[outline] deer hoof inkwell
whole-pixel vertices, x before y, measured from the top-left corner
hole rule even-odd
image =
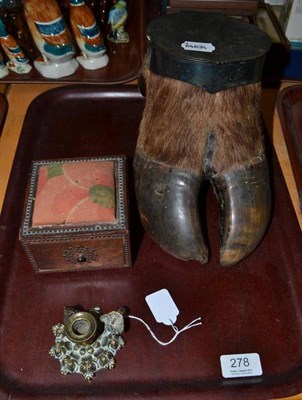
[[[53,327],[53,331],[55,338],[55,343],[50,350],[50,355],[59,361],[61,366],[59,371],[64,375],[75,373],[82,374],[84,378],[90,381],[99,370],[114,368],[116,363],[115,356],[118,350],[123,347],[125,343],[121,334],[124,329],[124,309],[117,310],[103,315],[99,307],[94,307],[89,312],[71,307],[64,307],[64,323],[57,324]]]
[[[196,260],[203,264],[208,261],[208,251],[203,235],[199,214],[202,182],[207,179],[213,186],[220,208],[220,265],[227,266],[236,264],[249,255],[260,243],[268,226],[271,210],[271,195],[268,168],[264,145],[260,112],[261,76],[265,55],[271,46],[267,36],[256,27],[217,13],[181,12],[163,16],[150,22],[147,31],[147,57],[139,79],[141,91],[146,93],[146,104],[141,122],[134,163],[136,197],[142,222],[146,231],[163,250],[175,257],[184,260]]]

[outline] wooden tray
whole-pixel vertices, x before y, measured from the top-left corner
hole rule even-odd
[[[301,213],[302,211],[302,85],[294,85],[284,89],[279,93],[277,101],[277,107],[283,132],[285,139],[297,187]]]
[[[80,66],[75,73],[69,76],[57,79],[44,78],[34,67],[29,74],[19,74],[9,71],[9,75],[0,80],[0,82],[7,83],[47,83],[51,82],[68,83],[85,83],[108,84],[116,84],[128,82],[137,78],[145,51],[146,6],[146,0],[129,0],[127,3],[129,16],[127,22],[126,29],[130,37],[130,42],[126,44],[116,44],[106,40],[106,45],[108,54],[110,61],[106,67],[93,71],[87,70]]]
[[[169,0],[169,8],[166,10],[174,11],[183,9],[188,10],[213,10],[228,11],[232,10],[233,13],[238,14],[250,14],[255,13],[257,9],[258,1],[256,0],[202,0]]]
[[[6,97],[2,94],[0,92],[0,136],[1,138],[2,131],[7,113],[8,107],[8,103]]]
[[[206,197],[207,223],[211,254],[211,262],[204,266],[196,262],[183,262],[165,254],[142,230],[137,213],[133,187],[131,163],[136,141],[144,100],[135,87],[106,87],[82,85],[55,89],[40,95],[29,107],[24,123],[7,191],[0,223],[0,292],[1,296],[0,319],[0,399],[56,399],[179,399],[264,399],[292,395],[302,391],[302,243],[301,232],[281,173],[274,156],[271,171],[274,190],[274,208],[272,220],[266,236],[255,252],[237,266],[223,269],[218,263],[219,243],[218,210],[217,203],[211,190]],[[130,234],[135,264],[129,269],[44,275],[35,274],[23,250],[18,238],[31,160],[69,157],[114,155],[123,153],[128,159],[130,183]],[[141,323],[131,320],[124,335],[127,345],[117,354],[117,367],[113,370],[99,373],[89,385],[80,375],[62,376],[59,371],[59,363],[47,354],[54,341],[52,326],[63,320],[63,306],[81,304],[85,309],[99,304],[105,313],[126,305],[131,313],[144,319],[161,340],[169,340],[174,332],[169,327],[156,323],[144,299],[146,295],[163,288],[169,290],[180,311],[176,325],[181,328],[198,316],[203,316],[203,325],[181,334],[173,344],[164,348],[156,343]],[[258,378],[222,379],[219,359],[222,354],[259,353],[264,373]]]

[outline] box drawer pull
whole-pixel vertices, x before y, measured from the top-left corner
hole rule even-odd
[[[63,253],[64,260],[72,263],[73,264],[79,263],[81,264],[85,263],[89,263],[97,259],[98,255],[96,249],[88,246],[74,246],[76,247],[69,246],[68,248],[64,250],[64,255]]]

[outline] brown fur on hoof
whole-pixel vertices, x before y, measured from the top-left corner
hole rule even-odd
[[[194,213],[187,207],[178,219],[177,225],[171,237],[170,223],[163,227],[160,236],[154,233],[156,209],[160,208],[161,219],[168,222],[170,210],[173,206],[173,197],[165,196],[166,207],[158,206],[154,186],[147,184],[150,171],[146,165],[152,162],[170,169],[175,175],[173,179],[177,180],[177,175],[187,174],[198,179],[198,188],[203,179],[210,179],[220,200],[221,214],[221,251],[220,258],[222,266],[235,264],[252,252],[260,242],[267,227],[270,215],[270,187],[264,150],[259,108],[261,88],[259,83],[231,88],[215,93],[208,93],[203,89],[184,82],[158,76],[145,69],[146,91],[146,104],[141,124],[135,159],[140,161],[135,161],[136,193],[139,207],[142,211],[146,231],[150,234],[165,251],[185,260],[190,258],[182,256],[182,251],[177,252],[174,248],[181,248],[182,244],[177,240],[182,228],[181,224],[195,227],[191,232],[191,242],[195,245],[199,240],[202,251],[202,262],[206,261],[207,257],[196,205]],[[191,198],[196,198],[196,185],[193,178],[188,183],[182,202],[185,208],[185,195],[190,205]],[[156,185],[158,186],[167,179],[164,171],[159,167],[156,174]],[[173,252],[167,244],[166,240],[174,244]],[[183,247],[188,246],[185,240]],[[176,195],[178,189],[173,189]]]

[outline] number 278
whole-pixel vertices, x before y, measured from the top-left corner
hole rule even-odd
[[[237,357],[239,358],[231,358],[230,360],[232,369],[233,368],[238,368],[244,366],[244,367],[248,367],[250,365],[249,363],[249,359],[247,357],[241,358]]]

